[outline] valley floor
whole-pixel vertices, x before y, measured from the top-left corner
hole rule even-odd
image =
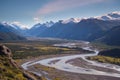
[[[78,41],[59,40],[50,40],[42,39],[44,40],[30,41],[25,41],[7,42],[3,42],[4,45],[6,45],[11,48],[11,49],[13,53],[13,57],[19,65],[23,65],[20,67],[22,67],[26,70],[35,74],[42,77],[43,80],[119,80],[120,78],[120,66],[115,65],[111,64],[95,62],[96,61],[91,61],[86,59],[87,56],[96,56],[99,51],[97,49],[101,50],[101,48],[99,49],[98,47],[100,46],[94,46],[90,44],[88,43],[90,42]],[[103,49],[103,46],[102,47]]]
[[[67,62],[68,63],[69,63],[76,66],[82,67],[86,68],[84,67],[92,68],[98,70],[103,71],[107,73],[112,72],[111,75],[112,76],[97,75],[95,75],[91,73],[92,74],[87,74],[77,73],[66,71],[55,69],[54,67],[50,67],[39,64],[36,64],[28,67],[27,70],[39,75],[40,76],[45,77],[43,78],[47,78],[47,80],[119,80],[120,78],[120,77],[113,77],[112,73],[116,73],[120,74],[120,72],[116,71],[117,70],[110,69],[99,67],[89,65],[89,67],[88,65],[86,66],[87,62],[86,62],[80,58],[76,58],[78,59],[74,59]],[[35,58],[37,59],[32,61],[34,62],[38,62],[36,61],[42,60],[46,58],[55,57],[61,57],[61,55],[53,55],[49,56],[42,56],[38,58]],[[50,63],[48,64],[54,64],[58,62],[60,60],[56,61],[58,60],[55,60]],[[63,54],[62,56],[67,56],[70,54],[65,55],[67,54]]]
[[[39,76],[45,77],[43,78],[46,80],[119,80],[120,78],[120,66],[114,65],[113,64],[99,63],[94,61],[90,61],[85,58],[88,56],[92,56],[97,55],[98,51],[94,49],[90,49],[90,47],[86,46],[88,47],[84,47],[84,49],[92,51],[92,50],[96,53],[82,54],[67,54],[46,56],[42,56],[39,58],[35,60],[31,60],[26,62],[23,64],[22,65],[22,66],[24,69],[29,71]],[[67,46],[69,46],[68,43]]]

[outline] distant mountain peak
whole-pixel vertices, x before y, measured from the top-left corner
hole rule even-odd
[[[50,27],[55,24],[54,23],[53,21],[49,21],[51,22],[47,22],[43,24],[47,26],[45,27]]]
[[[72,23],[77,23],[81,21],[81,19],[79,18],[71,18],[69,19],[63,20],[62,22],[63,24]]]
[[[16,28],[18,28],[22,30],[24,30],[28,29],[28,26],[23,24],[20,22],[13,22],[9,24]]]
[[[7,27],[11,27],[15,29],[19,29],[24,30],[28,29],[28,28],[21,24],[18,24],[13,22],[9,23],[11,22],[2,21],[4,22],[0,22],[0,24],[6,26]]]
[[[7,26],[10,25],[6,22],[0,22],[1,25]]]
[[[120,11],[115,11],[110,14],[119,14],[120,16]]]
[[[50,21],[42,24],[40,23],[35,24],[32,28],[34,27],[35,28],[41,27],[42,25],[42,28],[44,24],[45,27],[50,27],[55,24],[54,23],[53,21]]]
[[[101,20],[120,20],[120,11],[114,11],[116,12],[112,12],[101,16],[93,17]]]

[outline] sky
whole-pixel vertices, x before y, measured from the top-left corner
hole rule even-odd
[[[34,24],[39,23],[43,23],[48,21],[52,21],[57,22],[55,21],[62,20],[72,18],[78,18],[91,17],[98,16],[109,13],[116,11],[120,11],[120,0],[0,0],[0,22],[8,22],[17,24],[23,27],[31,28]]]

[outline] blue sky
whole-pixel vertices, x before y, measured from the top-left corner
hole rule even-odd
[[[57,21],[62,19],[75,18],[89,17],[102,15],[108,13],[116,11],[120,11],[120,0],[0,0],[0,22],[4,21],[8,22],[12,22],[18,24],[25,24],[23,25],[30,27],[36,23],[40,22],[41,23],[48,21]]]

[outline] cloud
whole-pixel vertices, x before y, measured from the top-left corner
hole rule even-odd
[[[49,14],[55,12],[61,11],[69,9],[78,7],[83,6],[90,4],[101,2],[106,0],[53,0],[53,1],[48,3],[42,7],[40,9],[38,12],[39,15],[44,15]]]
[[[40,21],[41,20],[37,17],[33,18],[33,19],[35,23],[39,23]]]
[[[25,29],[30,27],[28,25],[24,25],[20,22],[16,21],[15,21],[10,24],[14,24],[18,26],[22,29]]]

